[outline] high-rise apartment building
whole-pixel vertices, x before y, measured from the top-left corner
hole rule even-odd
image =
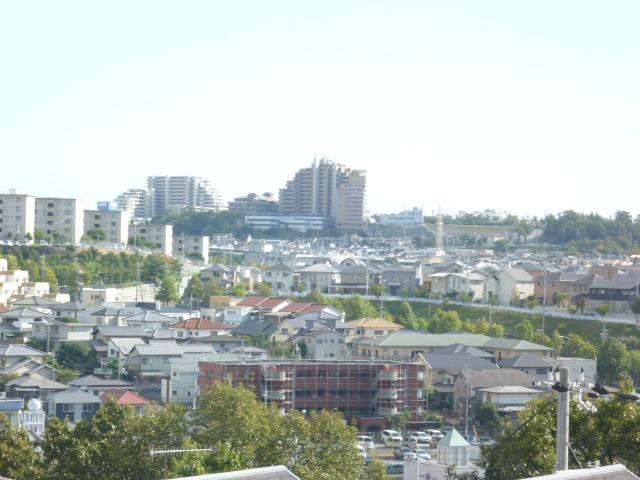
[[[19,241],[23,241],[34,236],[35,224],[35,197],[24,194],[17,194],[14,189],[7,194],[0,194],[0,239],[11,239]]]
[[[117,204],[119,209],[124,210],[129,210],[132,214],[133,218],[138,219],[144,219],[149,217],[149,195],[146,189],[129,189],[120,195],[114,200]]]
[[[186,208],[198,210],[221,211],[224,206],[221,197],[208,180],[200,177],[186,176],[149,176],[147,182],[149,201],[149,217],[160,215],[168,211],[179,211]]]
[[[282,215],[294,215],[317,216],[332,219],[339,228],[352,229],[358,229],[365,225],[366,213],[366,171],[354,171],[346,167],[323,158],[318,162],[314,161],[311,167],[300,169],[280,192],[280,209]]]
[[[67,241],[75,243],[79,243],[83,234],[83,223],[84,217],[82,204],[80,200],[71,198],[40,197],[35,199],[35,229],[41,231],[48,239]]]

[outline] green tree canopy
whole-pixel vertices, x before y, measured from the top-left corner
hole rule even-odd
[[[172,276],[167,276],[163,278],[160,287],[155,296],[155,299],[161,302],[166,305],[173,302],[177,302],[179,299],[177,284],[175,280]]]

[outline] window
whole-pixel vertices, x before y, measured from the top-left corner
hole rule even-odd
[[[96,410],[95,405],[97,404],[89,403],[84,403],[86,404],[82,404],[82,409],[83,413],[87,413],[92,412]]]
[[[177,334],[178,337],[184,337],[184,331],[178,331]]]

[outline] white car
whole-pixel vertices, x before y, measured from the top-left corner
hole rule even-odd
[[[382,430],[382,438],[384,443],[386,447],[397,447],[402,445],[403,440],[402,435],[398,432],[394,430]]]
[[[426,433],[436,440],[441,440],[443,437],[444,439],[444,434],[439,430],[433,429],[429,429]]]
[[[421,431],[412,432],[408,440],[409,447],[426,446],[430,446],[432,441],[432,437],[426,433]]]
[[[358,445],[362,446],[365,450],[369,450],[374,448],[374,442],[372,436],[361,435],[357,437],[357,441]]]

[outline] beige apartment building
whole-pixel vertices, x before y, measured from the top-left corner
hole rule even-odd
[[[40,231],[46,236],[46,240],[56,240],[69,241],[75,243],[79,243],[84,232],[83,226],[84,220],[83,208],[81,200],[70,198],[40,197],[35,199],[35,229]]]
[[[166,224],[131,224],[129,227],[130,237],[142,238],[147,244],[147,246],[153,245],[153,249],[161,252],[167,256],[172,256],[173,250],[173,226]],[[145,245],[138,245],[142,248],[145,248]]]
[[[366,171],[354,171],[344,166],[323,158],[318,163],[315,159],[312,166],[299,170],[280,192],[279,202],[281,214],[287,216],[299,215],[310,216],[317,216],[334,220],[338,228],[355,229],[363,228],[366,217]]]
[[[105,233],[105,237],[103,243],[127,245],[129,236],[129,228],[131,213],[127,210],[95,209],[97,210],[84,210],[84,234],[95,229],[101,230]]]
[[[192,257],[204,261],[205,266],[209,261],[209,237],[207,236],[191,235],[182,234],[173,236],[173,255],[176,256]]]
[[[33,238],[35,227],[35,197],[24,194],[17,194],[13,189],[7,194],[0,194],[0,239],[9,240],[24,241],[29,238]]]

